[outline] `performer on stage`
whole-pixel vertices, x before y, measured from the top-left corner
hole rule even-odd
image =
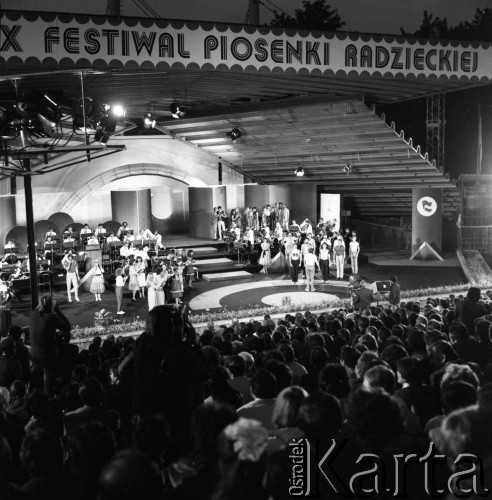
[[[301,233],[308,234],[313,232],[312,226],[310,221],[307,217],[300,226],[300,229]]]
[[[259,231],[260,226],[259,215],[257,208],[258,207],[253,207],[251,214],[252,222],[253,223],[249,226],[255,231]]]
[[[163,287],[165,283],[162,274],[162,269],[154,267],[153,271],[148,274],[147,277],[146,282],[149,312],[156,306],[165,304]]]
[[[90,287],[90,291],[95,297],[95,301],[101,301],[101,294],[105,292],[105,288],[103,275],[104,271],[100,264],[99,260],[93,260],[93,266],[90,272],[93,274],[92,281]]]
[[[280,241],[283,239],[283,229],[279,221],[277,221],[275,227],[273,235],[276,238]]]
[[[186,260],[184,266],[184,274],[186,277],[187,285],[188,283],[189,288],[193,288],[192,284],[194,275],[195,275],[195,269],[196,269],[193,265],[195,262],[191,256],[189,256]]]
[[[293,284],[297,284],[298,280],[299,269],[302,259],[302,255],[297,244],[294,243],[291,251],[289,256],[289,260],[291,272],[291,278]]]
[[[327,242],[323,242],[320,246],[319,259],[319,264],[322,275],[322,279],[324,284],[329,280],[330,276],[329,272],[330,260],[330,252],[329,247]]]
[[[341,236],[338,236],[334,244],[333,248],[333,252],[335,260],[337,271],[337,280],[343,279],[344,273],[344,263],[345,261],[346,249]]]
[[[125,276],[122,268],[118,268],[115,272],[116,277],[115,290],[116,297],[117,301],[117,314],[125,314],[125,312],[121,310],[124,286],[128,276]]]
[[[282,206],[282,218],[281,222],[282,228],[286,231],[290,230],[289,229],[290,214],[290,210],[285,204],[281,204]]]
[[[355,235],[351,235],[351,240],[348,247],[349,251],[350,260],[351,264],[352,274],[357,274],[358,272],[358,258],[360,251],[360,246]]]
[[[183,296],[184,289],[183,282],[183,273],[184,269],[181,263],[173,265],[173,271],[174,275],[171,287],[171,293],[172,297],[175,301],[176,305],[179,305],[180,298]]]
[[[212,212],[210,215],[210,223],[212,235],[212,240],[217,240],[218,230],[218,220],[217,207],[214,207]]]
[[[271,264],[271,257],[270,244],[269,240],[266,238],[262,241],[261,248],[261,252],[262,250],[261,256],[259,260],[259,264],[263,266],[262,272],[265,274],[268,274],[268,268]]]
[[[224,238],[223,237],[223,233],[226,229],[225,224],[226,215],[224,211],[220,205],[219,207],[218,205],[216,215],[217,213],[218,229],[218,236],[219,240]]]
[[[241,235],[241,231],[239,227],[235,224],[237,223],[232,223],[231,226],[230,231],[232,234],[234,238],[234,241],[239,241]]]
[[[78,290],[78,282],[80,278],[78,268],[78,263],[73,260],[73,255],[70,253],[66,253],[62,260],[62,265],[66,271],[66,280],[67,290],[68,302],[72,302],[71,297],[71,289],[73,285],[74,296],[76,301],[79,301]]]
[[[269,226],[265,223],[263,223],[261,231],[263,238],[268,239],[270,238],[270,230]]]
[[[316,268],[320,268],[318,260],[314,253],[313,249],[310,246],[308,253],[304,257],[304,262],[307,282],[306,291],[315,291],[314,284],[314,280]]]
[[[136,278],[138,286],[140,290],[141,297],[145,299],[146,278],[145,273],[146,265],[143,261],[142,257],[140,255],[135,257],[135,264]]]

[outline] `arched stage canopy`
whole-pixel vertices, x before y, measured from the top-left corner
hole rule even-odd
[[[412,141],[375,114],[374,105],[396,102],[491,84],[492,50],[488,44],[416,39],[339,32],[333,33],[310,32],[259,27],[145,19],[115,18],[26,13],[3,11],[0,20],[0,102],[15,102],[16,93],[35,89],[50,93],[69,103],[80,96],[82,72],[85,95],[108,103],[123,102],[127,109],[125,123],[117,125],[116,133],[136,135],[149,133],[136,125],[146,111],[157,117],[156,131],[172,136],[206,152],[252,179],[264,183],[296,182],[293,171],[301,163],[306,172],[303,182],[316,182],[321,188],[344,193],[347,207],[360,215],[409,215],[411,211],[411,187],[444,187],[445,209],[450,209],[457,199],[455,185]],[[177,101],[185,114],[179,121],[171,117],[169,106]],[[233,143],[225,134],[236,126],[241,132],[241,138]],[[83,137],[73,136],[67,145],[79,145]],[[352,171],[347,176],[342,170],[349,161]],[[64,121],[67,132],[73,127],[67,117]]]

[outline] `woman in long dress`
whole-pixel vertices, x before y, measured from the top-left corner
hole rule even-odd
[[[156,291],[158,286],[157,281],[158,274],[156,268],[152,272],[148,273],[146,281],[148,304],[149,312],[157,305],[156,297],[157,295]]]
[[[90,291],[95,297],[95,301],[101,301],[101,294],[105,292],[105,288],[103,274],[103,269],[100,264],[98,260],[94,260],[94,264],[91,270],[92,274],[93,274],[91,283],[90,287]]]
[[[164,266],[158,270],[158,274],[156,280],[157,286],[155,291],[156,299],[155,297],[156,306],[160,305],[164,305],[166,303],[165,296],[164,288],[168,279],[168,274],[167,270],[165,266]]]
[[[140,287],[137,276],[138,269],[137,266],[137,260],[135,260],[129,267],[129,289],[132,293],[132,301],[135,301],[137,292],[139,292],[140,288]]]
[[[140,292],[142,298],[145,298],[146,278],[145,272],[146,268],[146,265],[143,261],[141,256],[137,256],[135,262],[135,266],[137,282]]]
[[[262,272],[265,274],[268,274],[268,267],[270,266],[271,262],[270,244],[269,240],[266,239],[265,238],[261,244],[261,249],[262,251],[261,256],[259,260],[259,264],[263,266]]]

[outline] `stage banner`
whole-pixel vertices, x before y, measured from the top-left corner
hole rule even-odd
[[[262,72],[274,72],[291,74],[407,78],[455,80],[491,81],[492,54],[490,44],[416,39],[403,37],[336,32],[312,32],[278,28],[225,25],[178,21],[124,18],[120,19],[92,16],[76,16],[47,13],[25,13],[4,10],[0,17],[0,68],[4,74],[38,66],[46,69],[92,68],[97,69],[175,69]]]
[[[442,248],[442,189],[436,188],[414,188],[412,199],[412,255],[416,253],[422,246],[425,243],[431,247],[440,255]]]

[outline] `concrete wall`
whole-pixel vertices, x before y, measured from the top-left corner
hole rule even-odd
[[[311,222],[316,223],[317,205],[317,185],[312,183],[296,183],[290,185],[290,217],[300,224],[305,218],[309,218]]]

